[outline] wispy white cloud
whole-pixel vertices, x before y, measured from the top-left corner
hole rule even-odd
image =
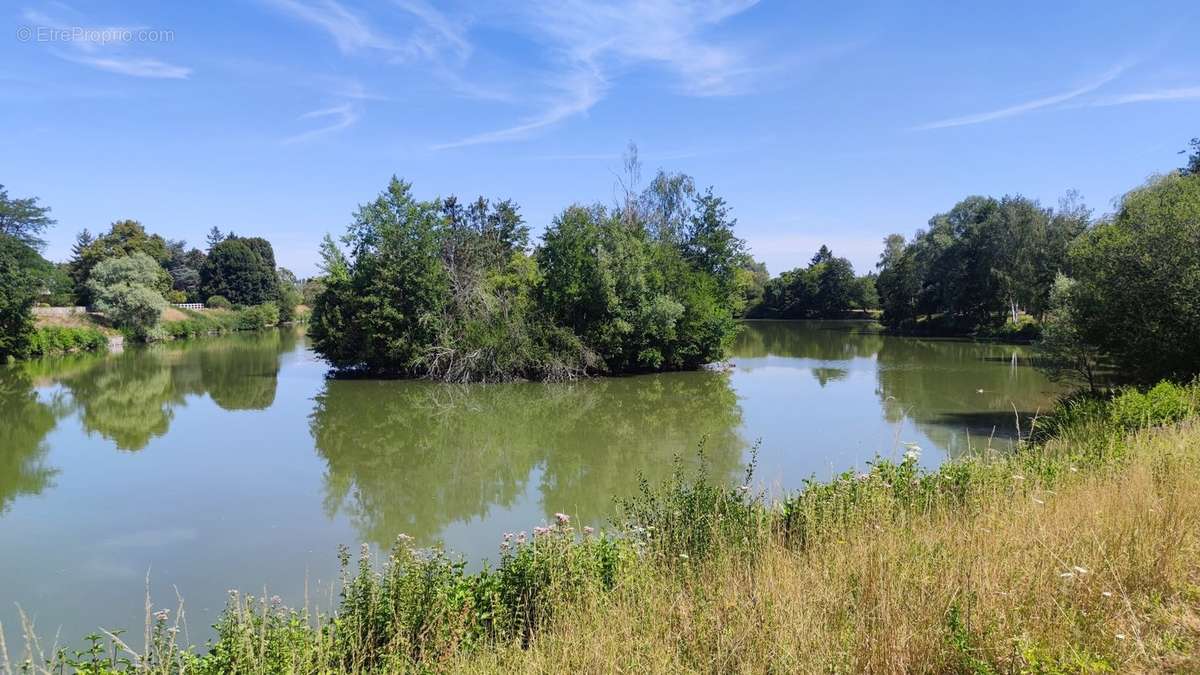
[[[350,53],[366,49],[396,50],[398,46],[385,36],[377,32],[367,21],[334,0],[264,0],[269,4],[298,20],[306,22],[323,30],[333,39],[339,50],[345,53]]]
[[[1126,70],[1127,66],[1121,64],[1111,69],[1099,77],[1081,86],[1064,92],[987,112],[945,119],[914,127],[914,130],[920,131],[954,127],[971,125],[1018,116],[1041,109],[1062,104],[1095,91],[1117,78]]]
[[[118,74],[143,78],[168,79],[185,79],[193,72],[190,68],[170,63],[158,59],[128,54],[131,46],[124,36],[136,35],[148,28],[144,26],[87,26],[80,24],[70,25],[65,21],[36,10],[24,10],[23,17],[36,29],[44,28],[53,29],[64,37],[52,42],[56,47],[50,51],[58,57],[71,62]],[[60,2],[57,8],[77,15]]]
[[[403,16],[415,18],[416,22],[408,22],[391,30],[379,26],[392,23],[368,17],[336,0],[262,0],[267,4],[299,21],[305,22],[322,30],[332,39],[339,50],[347,54],[373,50],[385,53],[391,60],[402,61],[421,58],[436,61],[447,58],[462,62],[470,56],[472,47],[467,38],[465,24],[453,21],[424,0],[393,0],[393,5]],[[396,19],[395,12],[385,18]]]
[[[1112,106],[1148,102],[1158,102],[1192,100],[1200,100],[1200,86],[1172,88],[1130,93],[1103,98],[1092,103],[1093,106]]]
[[[587,111],[600,100],[608,83],[595,68],[582,67],[576,72],[562,78],[558,85],[554,100],[550,101],[544,111],[513,126],[469,136],[455,141],[433,146],[433,150],[439,150],[523,139],[535,132],[573,116]]]
[[[284,139],[283,143],[289,145],[308,141],[346,129],[354,125],[360,118],[359,110],[354,104],[344,103],[336,106],[310,111],[300,116],[299,120],[307,120],[328,121],[322,126],[316,127]]]
[[[126,58],[95,56],[75,56],[68,54],[59,54],[66,60],[90,66],[102,70],[124,75],[146,78],[185,79],[190,75],[191,69],[150,58]]]
[[[718,43],[706,35],[709,30],[756,5],[758,0],[628,0],[612,3],[600,3],[589,0],[537,0],[517,6],[517,28],[548,49],[550,60],[561,65],[545,77],[539,88],[546,92],[539,103],[542,111],[511,126],[436,145],[436,150],[523,139],[541,130],[592,109],[610,88],[611,72],[651,64],[666,68],[676,77],[680,93],[693,96],[724,96],[748,91],[761,67],[753,63],[744,49],[734,45]]]

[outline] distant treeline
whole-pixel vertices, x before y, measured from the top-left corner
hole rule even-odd
[[[99,343],[91,333],[82,341],[69,331],[35,332],[31,308],[36,304],[57,306],[80,305],[95,307],[114,326],[136,338],[150,340],[191,333],[193,326],[161,327],[161,315],[169,303],[204,303],[217,309],[261,308],[229,318],[210,321],[213,330],[291,320],[306,288],[289,270],[276,267],[272,245],[266,239],[223,234],[215,227],[209,232],[206,251],[188,247],[185,242],[149,233],[137,220],[118,220],[97,237],[85,229],[78,234],[69,261],[55,264],[41,257],[42,235],[55,222],[37,198],[11,198],[0,184],[0,360],[37,355],[74,348],[89,348]]]
[[[823,244],[806,267],[787,271],[774,278],[768,278],[765,266],[760,263],[753,263],[746,268],[754,282],[746,298],[746,317],[753,318],[797,319],[841,317],[855,311],[871,310],[878,307],[875,274],[856,276],[852,264],[845,258],[836,256]]]
[[[621,373],[692,368],[722,358],[742,317],[797,318],[834,317],[881,308],[880,320],[894,331],[1039,339],[1041,364],[1053,374],[1095,384],[1097,372],[1108,369],[1136,379],[1187,378],[1200,372],[1200,142],[1193,140],[1187,164],[1124,195],[1115,213],[1096,219],[1072,192],[1054,209],[1022,196],[967,197],[907,240],[897,233],[887,237],[875,272],[857,277],[850,262],[822,246],[807,266],[771,277],[734,233],[735,222],[725,201],[684,174],[660,172],[642,189],[635,147],[628,156],[621,197],[614,206],[574,204],[561,211],[534,246],[517,206],[511,201],[416,200],[408,184],[395,178],[375,200],[359,208],[340,244],[327,235],[322,245],[323,275],[304,283],[276,265],[270,242],[210,231],[206,252],[148,233],[135,221],[117,221],[99,238],[81,232],[69,263],[51,264],[40,257],[40,235],[53,221],[35,199],[10,199],[0,186],[0,358],[27,353],[33,302],[95,304],[139,335],[151,337],[163,301],[202,301],[214,307],[272,305],[258,315],[286,320],[300,300],[313,306],[313,346],[338,369],[456,381],[570,378],[590,373]],[[179,332],[205,329],[202,321]]]
[[[1153,177],[1121,198],[1114,213],[1095,219],[1072,192],[1054,210],[1022,196],[964,198],[948,212],[936,216],[908,242],[899,234],[888,235],[878,266],[877,286],[884,324],[903,332],[1039,337],[1039,362],[1054,376],[1073,379],[1095,387],[1097,374],[1102,371],[1135,380],[1188,379],[1200,372],[1200,139],[1193,139],[1187,165],[1168,174]]]

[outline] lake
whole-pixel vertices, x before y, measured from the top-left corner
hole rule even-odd
[[[884,336],[860,322],[747,322],[736,343],[730,370],[600,378],[565,384],[445,385],[426,382],[328,379],[328,367],[309,350],[302,332],[289,330],[244,334],[0,367],[0,613],[12,652],[19,651],[16,604],[31,615],[41,634],[74,642],[99,626],[132,628],[139,646],[147,576],[156,605],[175,608],[176,589],[185,600],[191,641],[203,641],[231,589],[280,595],[289,605],[329,598],[338,544],[388,546],[401,533],[460,552],[475,565],[495,556],[502,532],[530,530],[561,511],[598,526],[606,524],[615,498],[632,493],[640,476],[656,482],[670,475],[676,455],[694,466],[700,446],[711,472],[726,480],[741,480],[753,446],[758,445],[756,484],[769,491],[797,488],[805,480],[864,465],[878,455],[897,458],[909,443],[920,445],[925,466],[983,448],[1009,448],[1017,426],[1050,406],[1059,390],[1029,365],[1027,350],[1018,346]]]

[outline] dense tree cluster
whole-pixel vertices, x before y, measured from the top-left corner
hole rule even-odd
[[[118,220],[97,237],[85,228],[77,235],[68,263],[51,263],[40,256],[43,232],[55,222],[36,198],[12,199],[0,184],[0,360],[28,355],[33,326],[32,307],[38,303],[60,306],[80,304],[97,308],[117,327],[143,338],[162,337],[155,329],[166,303],[203,302],[210,296],[224,295],[240,306],[264,308],[261,312],[244,315],[251,319],[292,320],[302,298],[303,285],[290,271],[276,267],[272,245],[264,239],[227,236],[214,227],[208,235],[209,253],[188,247],[186,243],[147,232],[141,223],[133,220]]]
[[[1148,382],[1163,378],[1186,379],[1200,373],[1200,174],[1176,174],[1154,178],[1146,185],[1125,195],[1113,217],[1103,219],[1071,245],[1069,258],[1070,280],[1058,299],[1050,325],[1068,333],[1066,342],[1073,363],[1086,363],[1103,355],[1124,375]]]
[[[734,312],[739,303],[738,269],[745,254],[724,201],[710,191],[699,192],[687,176],[660,173],[644,191],[636,192],[637,166],[633,161],[623,202],[613,207],[573,205],[555,217],[538,246],[529,252],[528,230],[513,203],[479,199],[464,207],[455,199],[417,201],[408,184],[395,178],[377,199],[359,208],[343,241],[350,249],[347,257],[328,236],[323,246],[324,288],[315,300],[311,329],[315,349],[339,368],[459,381],[492,381],[518,379],[566,379],[590,372],[612,373],[693,368],[721,357],[736,331]]]
[[[827,246],[822,245],[807,267],[790,270],[766,282],[760,302],[748,308],[747,315],[752,318],[800,319],[811,318],[835,318],[856,310],[874,309],[878,303],[874,274],[856,276],[852,265],[848,259],[835,256]]]
[[[901,235],[887,236],[878,265],[877,289],[885,324],[895,328],[941,330],[957,333],[970,333],[1018,319],[1024,313],[1040,318],[1045,313],[1056,274],[1065,269],[1070,242],[1086,228],[1091,214],[1070,195],[1057,210],[1041,206],[1037,201],[1016,195],[1000,198],[974,196],[964,199],[947,212],[932,217],[926,230],[918,231],[912,241],[906,243]]]

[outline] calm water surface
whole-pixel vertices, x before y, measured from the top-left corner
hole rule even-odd
[[[532,383],[463,387],[406,381],[332,380],[298,331],[264,332],[0,368],[0,616],[12,646],[19,604],[44,633],[73,641],[98,626],[141,628],[147,575],[156,604],[174,607],[176,588],[185,599],[192,641],[203,641],[230,588],[281,595],[290,605],[328,596],[339,544],[387,546],[401,533],[460,552],[475,563],[494,556],[501,532],[529,530],[561,511],[603,526],[616,496],[630,494],[640,475],[656,481],[669,475],[675,454],[691,458],[701,441],[713,472],[732,481],[741,476],[753,445],[759,443],[757,481],[768,490],[795,488],[804,479],[863,465],[876,455],[899,456],[905,442],[921,445],[927,466],[981,447],[1007,447],[1015,429],[1014,410],[1025,419],[1049,405],[1057,391],[1028,362],[1022,347],[880,336],[850,322],[750,322],[736,343],[731,372],[696,372],[600,379],[556,386]]]

